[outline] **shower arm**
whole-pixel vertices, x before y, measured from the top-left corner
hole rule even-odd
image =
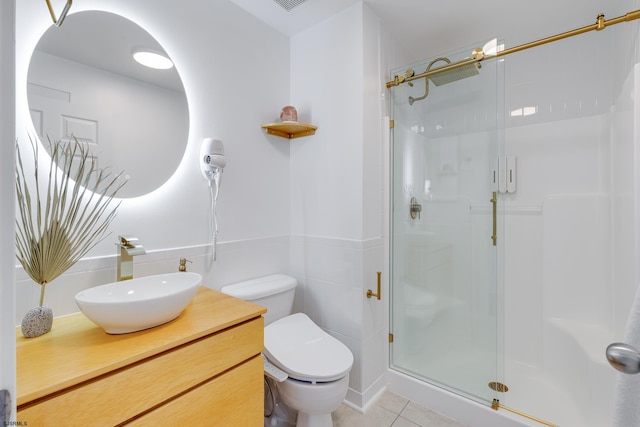
[[[419,101],[424,99],[428,97],[429,91],[429,84],[428,77],[425,77],[425,92],[423,96],[416,98],[409,96],[409,104],[412,105],[415,101]],[[430,71],[432,66],[437,62],[443,61],[447,63],[447,64],[451,64],[451,62],[448,58],[444,57],[439,57],[430,62],[427,67],[425,71],[422,75]],[[413,70],[408,70],[405,76],[407,77],[411,77],[415,74]],[[410,83],[410,87],[414,84]]]
[[[506,49],[490,55],[485,54],[481,48],[475,49],[472,53],[472,58],[467,59],[441,67],[408,77],[395,75],[393,80],[386,83],[386,87],[389,88],[408,82],[468,65],[478,63],[487,58],[496,58],[559,40],[592,31],[598,31],[602,30],[608,26],[617,24],[623,22],[629,22],[640,18],[640,10],[635,10],[621,16],[607,20],[605,20],[605,14],[600,14],[597,16],[596,23],[535,41],[523,44],[512,48]]]
[[[428,70],[422,73],[413,75],[408,77],[395,75],[394,80],[386,83],[386,87],[388,88],[423,78],[427,78],[435,74],[441,73],[469,65],[478,63],[483,60],[485,56],[481,48],[476,48],[472,53],[472,57],[464,60],[446,65],[432,70]]]

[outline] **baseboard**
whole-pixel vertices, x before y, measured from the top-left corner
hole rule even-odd
[[[382,375],[365,392],[361,393],[349,388],[344,401],[344,404],[361,413],[366,413],[377,402],[387,389],[387,383],[386,376]]]

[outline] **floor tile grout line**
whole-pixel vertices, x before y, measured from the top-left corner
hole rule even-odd
[[[395,418],[394,419],[389,427],[393,427],[393,426],[400,417],[401,419],[401,415],[402,413],[406,408],[410,402],[410,400],[407,400],[399,411],[398,414],[395,414]]]
[[[382,425],[379,427],[387,427],[400,426],[399,419],[403,420],[405,424],[417,427],[424,425],[422,422],[417,422],[413,420],[413,415],[407,414],[405,415],[410,415],[409,417],[402,415],[408,409],[410,404],[414,405],[417,407],[422,408],[432,413],[433,411],[399,395],[402,400],[394,402],[387,402],[383,403],[379,401],[374,404],[374,406],[390,414],[392,419],[389,424]],[[440,427],[452,425],[448,421],[432,420]],[[454,424],[462,427],[464,426],[461,424]],[[392,410],[389,406],[390,405],[395,408]],[[399,412],[396,412],[398,407],[400,407]]]
[[[407,400],[402,407],[398,414],[400,416],[407,407],[411,401],[407,399]]]

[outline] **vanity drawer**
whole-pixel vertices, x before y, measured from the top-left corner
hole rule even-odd
[[[260,317],[183,345],[54,394],[49,397],[22,405],[18,407],[18,418],[38,426],[96,426],[103,425],[108,426],[120,424],[151,408],[159,405],[250,358],[260,354],[263,348],[263,319]],[[262,373],[256,376],[262,382]]]
[[[184,425],[230,427],[261,427],[264,423],[263,415],[264,411],[264,388],[263,384],[264,362],[261,354],[237,367],[209,381],[181,396],[131,422],[126,426],[177,426]]]

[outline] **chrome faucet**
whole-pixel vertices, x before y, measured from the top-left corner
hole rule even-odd
[[[120,247],[117,259],[117,280],[119,281],[128,280],[133,278],[133,256],[140,255],[144,255],[146,252],[144,248],[136,237],[130,236],[119,236],[119,242],[115,244]]]

